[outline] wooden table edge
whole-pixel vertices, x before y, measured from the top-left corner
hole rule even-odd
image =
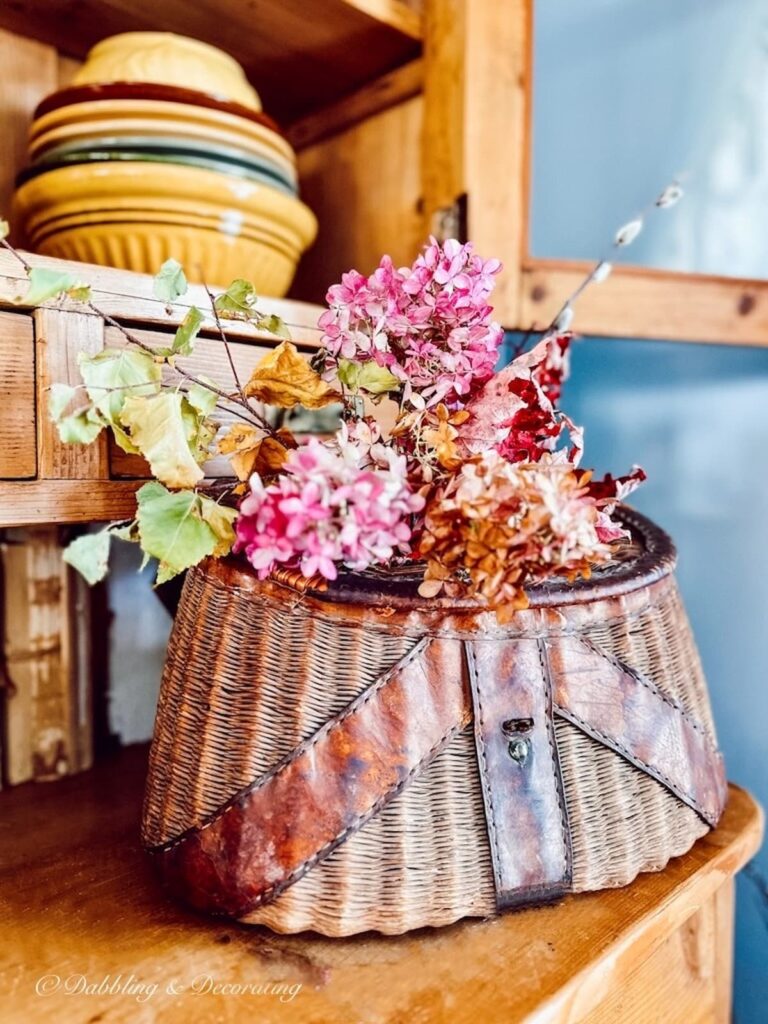
[[[574,974],[553,994],[544,998],[535,1011],[526,1015],[520,1024],[564,1024],[571,1021],[576,1022],[598,1006],[609,985],[618,985],[637,966],[640,949],[648,956],[708,900],[744,867],[760,848],[764,833],[765,815],[761,806],[747,790],[733,783],[729,783],[729,796],[724,818],[735,801],[743,806],[741,826],[731,839],[708,862],[705,870],[695,872],[663,897],[652,914],[645,916],[623,931],[616,941],[597,953],[590,962]],[[711,840],[719,834],[716,829],[710,836]]]

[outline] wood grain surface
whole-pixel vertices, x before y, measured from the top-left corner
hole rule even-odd
[[[66,444],[60,440],[59,433],[48,412],[51,386],[58,383],[76,386],[82,383],[78,362],[79,354],[96,355],[104,348],[104,325],[98,318],[75,310],[66,311],[50,308],[38,308],[34,312],[36,355],[38,474],[45,479],[108,479],[107,436],[105,431],[90,445]]]
[[[140,479],[115,481],[47,480],[0,481],[0,526],[6,527],[48,523],[68,523],[101,522],[131,519],[135,516],[135,492],[145,481]]]
[[[31,317],[0,312],[0,392],[4,396],[0,406],[0,479],[29,478],[36,476],[35,405],[35,367],[33,322]]]
[[[618,266],[604,283],[590,287],[578,301],[575,327],[582,335],[618,338],[635,338],[762,346],[768,345],[768,282],[711,275],[677,273],[633,266]],[[578,261],[527,259],[522,264],[521,301],[518,325],[524,329],[534,326],[542,330],[549,324],[568,295],[572,293],[592,265]]]
[[[61,4],[60,0],[18,0],[0,5],[0,27],[46,42],[68,57],[83,58],[92,45],[111,34],[128,31],[168,31],[190,36],[222,48],[240,62],[260,94],[265,109],[282,121],[329,103],[418,54],[421,31],[420,17],[413,5],[402,0],[312,0],[262,0],[257,4],[246,4],[239,0],[167,0],[162,4],[121,0],[81,0],[76,4]],[[195,84],[206,91],[205,81]]]
[[[298,163],[303,199],[317,215],[320,227],[317,241],[302,258],[290,294],[323,303],[328,287],[340,280],[342,273],[354,268],[365,274],[371,273],[385,253],[391,256],[396,266],[410,265],[427,239],[421,207],[423,195],[419,151],[423,122],[423,102],[421,96],[414,96],[300,151]]]
[[[219,922],[182,911],[166,900],[137,841],[146,749],[132,747],[92,771],[50,786],[22,786],[0,794],[0,1003],[6,1024],[82,1024],[99,1022],[141,1024],[207,1024],[255,1021],[271,1024],[467,1024],[475,1021],[536,1024],[684,1024],[728,1021],[732,897],[730,880],[760,844],[761,812],[748,794],[734,786],[721,826],[663,872],[642,876],[628,888],[567,898],[558,905],[388,939],[372,935],[347,940],[327,940],[314,935],[278,936],[264,929]],[[285,985],[283,996],[193,991],[195,978],[223,985]],[[109,994],[66,994],[66,980],[79,978],[124,988]],[[152,995],[128,994],[131,985],[158,985]],[[61,978],[57,992],[38,996],[34,988],[55,987]]]
[[[0,110],[2,114],[2,147],[0,151],[0,218],[11,219],[11,201],[16,173],[27,163],[27,133],[34,109],[41,100],[58,87],[59,71],[55,49],[34,39],[21,37],[0,29],[0,58],[3,72],[0,78]],[[1,4],[0,22],[5,9],[11,5]],[[12,240],[18,243],[21,239],[12,233]]]

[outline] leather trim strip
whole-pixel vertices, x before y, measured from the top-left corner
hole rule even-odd
[[[571,854],[567,812],[552,722],[551,697],[541,641],[529,639],[503,642],[466,642],[466,650],[475,711],[475,735],[495,879],[497,907],[501,909],[520,903],[558,898],[571,888]]]
[[[198,909],[240,917],[272,899],[338,846],[407,785],[470,720],[469,701],[460,642],[434,639],[420,641],[410,653],[280,764],[241,793],[209,822],[154,850],[163,875],[177,895]]]
[[[665,786],[713,827],[717,824],[727,799],[727,789],[723,759],[699,724],[678,704],[662,693],[648,680],[621,663],[605,655],[587,641],[572,635],[545,641],[555,710],[589,735],[612,749]]]
[[[403,659],[275,767],[238,793],[203,824],[152,850],[170,887],[185,901],[202,910],[241,917],[278,896],[361,827],[408,784],[474,716],[476,743],[499,908],[557,897],[571,887],[571,855],[567,811],[552,720],[554,711],[664,785],[712,826],[718,821],[727,796],[722,758],[701,726],[680,706],[643,677],[575,635],[547,639],[422,639]]]

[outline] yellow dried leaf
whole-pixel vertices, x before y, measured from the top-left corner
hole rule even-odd
[[[256,366],[245,388],[246,394],[266,403],[284,408],[291,408],[298,404],[308,409],[318,409],[340,400],[341,396],[331,388],[298,352],[293,344],[286,341],[265,355]]]
[[[281,469],[287,457],[289,448],[294,446],[291,434],[286,434],[284,444],[276,438],[264,435],[259,429],[246,424],[235,424],[219,442],[218,449],[221,454],[228,455],[237,478],[242,481],[247,480],[255,472],[265,475],[274,474]]]

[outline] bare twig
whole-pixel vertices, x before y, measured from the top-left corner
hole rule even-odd
[[[536,331],[535,324],[531,324],[531,325],[520,340],[515,345],[512,352],[512,361],[524,352],[531,337]]]
[[[545,330],[535,331],[531,327],[523,340],[514,350],[512,359],[516,358],[524,348],[532,334],[548,335],[557,330],[564,331],[568,329],[573,315],[573,305],[591,283],[604,280],[610,273],[612,268],[610,258],[611,252],[627,247],[639,233],[647,216],[655,210],[671,207],[683,196],[683,190],[676,179],[670,184],[632,220],[619,229],[605,255],[597,261],[585,277],[563,303],[549,325]]]
[[[207,294],[220,340],[224,347],[236,387],[240,396],[241,404],[245,406],[260,428],[273,437],[277,437],[277,432],[263,415],[254,409],[243,387],[237,371],[229,341],[224,330],[218,310],[215,304],[215,298],[208,285],[203,285]]]
[[[219,335],[221,341],[224,346],[235,384],[243,402],[247,403],[248,399],[245,393],[237,371],[230,346],[222,325],[218,310],[215,304],[215,298],[208,285],[204,284],[203,286],[209,299],[211,309]]]
[[[0,244],[10,252],[23,267],[27,274],[31,273],[32,268],[26,259],[10,244],[6,238],[0,239]]]

